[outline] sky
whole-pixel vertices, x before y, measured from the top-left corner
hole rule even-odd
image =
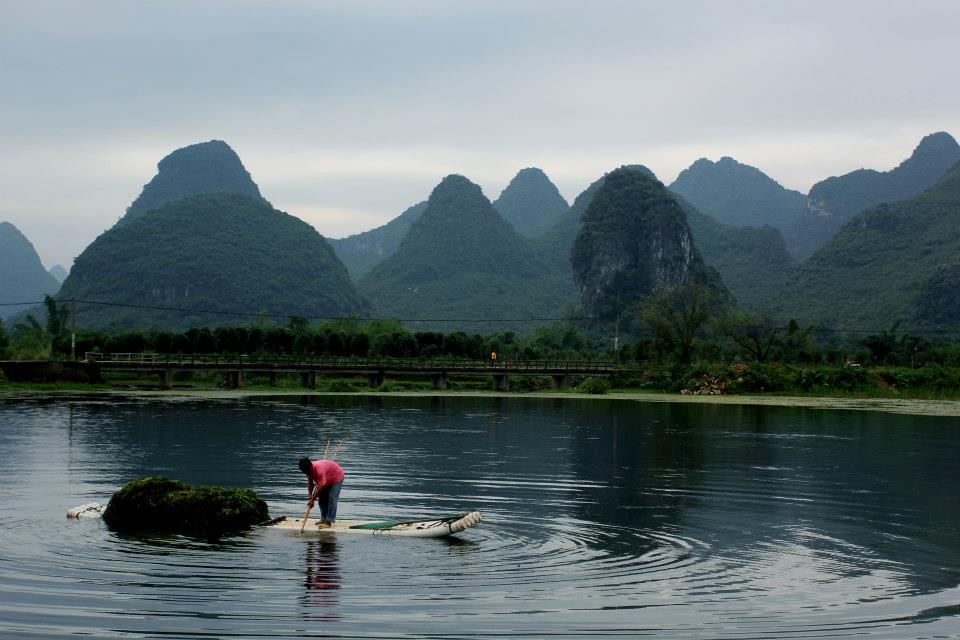
[[[71,265],[74,257],[121,216],[156,171],[157,161],[176,148],[216,138],[229,142],[272,205],[305,220],[327,237],[341,237],[379,226],[426,196],[445,174],[461,173],[480,185],[492,201],[521,167],[542,167],[569,201],[601,174],[623,164],[645,163],[667,184],[696,159],[729,156],[759,168],[785,186],[805,192],[818,180],[864,167],[887,170],[906,158],[925,134],[941,130],[960,137],[960,3],[954,1],[753,2],[749,1],[467,1],[341,2],[210,0],[70,0],[61,2],[0,0],[0,218],[16,225],[34,244],[46,266]]]

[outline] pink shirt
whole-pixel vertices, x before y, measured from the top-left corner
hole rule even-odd
[[[312,494],[314,489],[314,483],[321,489],[327,486],[335,484],[342,481],[344,477],[344,471],[338,464],[331,460],[321,460],[317,461],[313,461],[311,472],[308,476],[308,494]]]

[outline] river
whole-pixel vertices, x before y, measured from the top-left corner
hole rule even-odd
[[[559,399],[318,396],[221,400],[81,396],[0,400],[0,637],[56,637],[77,634],[99,637],[200,638],[218,637],[467,638],[650,636],[660,638],[903,638],[960,637],[960,486],[957,418],[800,408]],[[214,543],[182,537],[117,536],[97,520],[67,521],[66,509],[88,501],[105,502],[120,485],[139,476],[159,474],[192,482],[254,488],[268,502],[272,516],[303,514],[306,489],[296,461],[345,440],[339,459],[346,471],[339,517],[381,519],[480,510],[486,520],[456,538],[433,540],[297,533],[261,528]]]

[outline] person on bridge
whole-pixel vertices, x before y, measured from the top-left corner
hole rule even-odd
[[[304,457],[299,460],[299,470],[308,477],[307,488],[309,497],[308,506],[308,511],[314,506],[315,500],[320,506],[320,521],[316,524],[320,528],[329,528],[336,520],[337,506],[344,476],[344,471],[335,461],[325,459],[313,462],[309,457]]]

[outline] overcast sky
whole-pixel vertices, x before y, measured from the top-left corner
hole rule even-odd
[[[528,166],[542,167],[569,200],[605,171],[625,163],[646,163],[666,184],[697,158],[729,156],[758,167],[784,185],[805,192],[819,179],[863,167],[887,170],[906,158],[923,135],[941,129],[960,136],[960,1],[844,2],[569,2],[541,1],[427,2],[159,1],[0,0],[0,219],[15,223],[33,242],[46,265],[70,264],[88,243],[116,221],[155,173],[157,161],[175,148],[210,139],[225,139],[237,152],[264,194],[276,207],[303,218],[331,238],[377,227],[421,199],[448,173],[463,173],[494,199],[518,169]]]

